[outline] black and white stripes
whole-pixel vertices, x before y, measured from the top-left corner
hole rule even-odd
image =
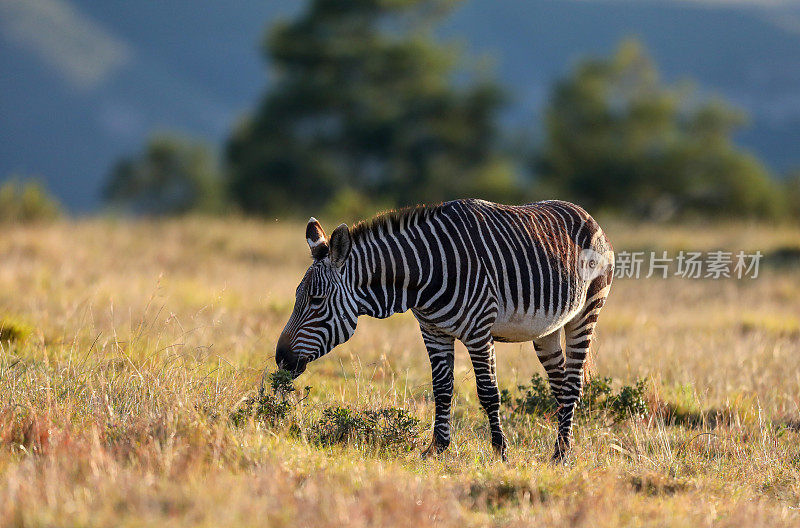
[[[493,446],[505,458],[507,445],[499,417],[500,394],[497,387],[494,341],[532,341],[559,403],[559,429],[554,458],[561,459],[571,446],[573,412],[581,393],[585,365],[597,317],[608,294],[613,273],[613,249],[599,226],[582,208],[566,202],[548,201],[519,206],[506,206],[478,200],[465,200],[389,213],[349,229],[343,224],[327,240],[319,223],[312,217],[305,234],[315,260],[298,287],[295,309],[278,342],[276,361],[299,376],[309,361],[315,360],[352,336],[359,314],[382,318],[411,309],[418,320],[430,358],[436,410],[433,441],[427,453],[443,451],[451,442],[450,416],[453,387],[453,344],[458,338],[468,349],[476,376],[479,399],[489,418]],[[566,351],[561,351],[561,328],[566,332]]]

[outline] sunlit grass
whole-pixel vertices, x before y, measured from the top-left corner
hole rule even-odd
[[[249,398],[256,396],[264,368],[274,369],[274,343],[291,310],[295,287],[309,261],[302,226],[272,222],[190,219],[179,221],[123,223],[96,220],[9,229],[0,243],[0,318],[27,330],[0,342],[0,526],[248,525],[269,526],[484,526],[488,524],[576,526],[792,526],[800,523],[800,333],[800,272],[790,267],[767,267],[756,281],[617,280],[599,322],[597,373],[627,384],[646,378],[650,415],[620,422],[584,419],[577,424],[575,452],[566,467],[549,464],[555,436],[552,418],[513,416],[505,409],[504,422],[511,443],[508,464],[501,464],[492,452],[467,354],[457,347],[453,445],[445,455],[422,461],[418,447],[388,451],[362,441],[321,445],[305,434],[331,405],[355,409],[402,408],[421,421],[423,443],[429,439],[433,410],[429,363],[413,318],[408,313],[382,321],[362,319],[354,339],[314,364],[295,384],[313,387],[304,401],[294,404],[290,418],[274,425],[251,419],[237,425],[229,417]],[[608,230],[616,247],[772,249],[800,239],[800,229],[745,225],[739,240],[736,226],[628,226],[612,223]],[[530,344],[497,345],[500,387],[512,390],[542,371]]]

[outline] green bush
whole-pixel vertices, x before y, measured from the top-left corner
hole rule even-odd
[[[0,320],[0,342],[24,342],[30,337],[34,329],[29,325],[19,320],[7,318]]]
[[[519,385],[517,389],[524,393],[521,396],[513,397],[509,391],[504,389],[500,399],[507,405],[513,405],[514,412],[522,414],[543,416],[553,412],[557,407],[556,401],[550,389],[548,381],[538,374],[533,374],[530,385]]]
[[[309,440],[320,445],[327,446],[354,442],[383,449],[392,448],[403,450],[410,450],[416,445],[420,434],[419,420],[403,409],[391,408],[372,409],[360,411],[338,406],[325,409],[320,420],[308,432]]]
[[[245,424],[251,418],[266,425],[273,426],[280,424],[291,414],[297,403],[289,399],[289,394],[295,391],[290,372],[284,370],[280,370],[272,373],[268,376],[271,393],[267,393],[262,389],[257,397],[250,397],[244,400],[238,409],[230,415],[231,422],[237,427]],[[310,391],[310,387],[306,387],[306,395]]]
[[[649,411],[645,397],[646,383],[645,379],[639,379],[632,385],[623,385],[616,394],[612,389],[613,381],[610,377],[594,378],[584,387],[582,397],[577,409],[578,417],[587,418],[596,415],[610,418],[617,422],[631,417],[647,415]],[[501,400],[505,406],[510,407],[512,414],[532,416],[545,416],[555,412],[558,406],[547,381],[540,374],[533,374],[530,385],[518,385],[520,395],[515,396],[505,389],[501,395]]]
[[[645,416],[648,412],[648,407],[645,399],[646,381],[640,378],[633,386],[623,386],[617,395],[611,396],[607,399],[609,409],[614,416],[619,420],[632,416]]]
[[[0,223],[28,223],[52,221],[61,215],[62,208],[56,199],[52,197],[41,183],[33,179],[13,178],[0,185]]]
[[[262,395],[257,398],[251,397],[246,399],[239,408],[230,417],[233,424],[238,427],[245,424],[251,416],[254,420],[273,426],[281,422],[288,417],[293,407],[292,403],[286,400],[281,400],[273,395]]]
[[[296,390],[293,383],[293,378],[291,372],[284,370],[278,370],[268,376],[271,390],[274,395],[284,397]],[[306,391],[310,391],[310,387],[306,387]],[[263,394],[263,386],[261,391]]]
[[[297,421],[292,421],[290,432],[298,436],[304,434],[311,443],[323,446],[352,443],[371,446],[381,449],[409,450],[416,445],[421,432],[419,420],[403,409],[387,408],[356,410],[338,406],[332,406],[323,410],[322,416],[304,432]],[[246,398],[230,416],[231,422],[238,427],[244,425],[251,419],[270,427],[285,424],[309,393],[312,387],[305,387],[305,394],[299,398],[290,398],[291,393],[296,392],[291,373],[284,369],[265,375],[263,384],[258,396]]]

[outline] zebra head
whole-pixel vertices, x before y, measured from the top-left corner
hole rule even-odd
[[[276,362],[279,367],[290,371],[295,378],[304,371],[308,363],[327,353],[336,346],[348,340],[354,333],[358,316],[352,288],[344,279],[344,266],[352,247],[352,239],[347,225],[343,224],[336,228],[328,240],[318,221],[312,217],[306,227],[306,238],[310,248],[313,261],[297,288],[294,308],[291,316],[279,338],[276,349]]]

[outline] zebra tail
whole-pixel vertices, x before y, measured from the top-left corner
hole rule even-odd
[[[593,318],[592,325],[592,334],[589,342],[589,346],[586,350],[586,356],[583,365],[583,382],[585,387],[590,382],[595,375],[595,360],[597,341],[597,334],[594,328],[600,311],[605,304],[613,278],[613,268],[614,260],[613,253],[611,253],[611,265],[605,274],[595,279],[590,287],[590,292],[599,294],[599,299],[596,300],[588,310],[584,317],[588,316]]]

